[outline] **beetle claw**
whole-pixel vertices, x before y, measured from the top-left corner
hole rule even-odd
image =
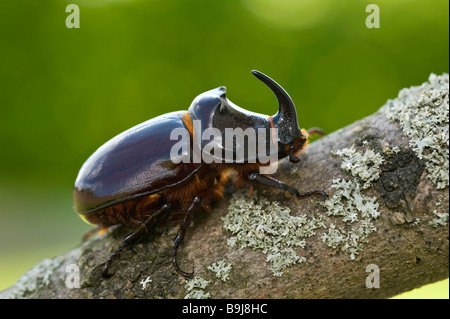
[[[106,279],[110,278],[114,275],[109,273],[108,274],[109,267],[111,263],[112,259],[111,256],[105,263],[102,270],[102,277]]]
[[[299,197],[297,198],[308,197],[312,195],[319,195],[323,197],[323,200],[327,200],[329,196],[328,195],[327,193],[322,190],[314,190],[316,191],[312,191],[304,193],[299,193],[295,196]]]
[[[324,201],[328,199],[329,197],[327,193],[322,190],[316,190],[311,192],[300,194],[299,197],[304,197],[313,195],[317,195],[322,196]]]
[[[175,260],[173,264],[173,265],[175,269],[177,272],[185,277],[190,278],[192,278],[194,274],[194,271],[193,271],[189,273],[184,271],[180,269]]]
[[[102,276],[103,278],[108,279],[112,277],[113,275],[114,274],[109,274],[108,271],[109,270],[104,268],[102,272]]]

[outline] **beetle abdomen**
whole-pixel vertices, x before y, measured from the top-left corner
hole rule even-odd
[[[106,227],[121,224],[130,226],[143,223],[154,212],[160,208],[165,203],[170,203],[170,212],[168,221],[177,223],[182,219],[194,196],[199,193],[203,193],[203,200],[204,204],[208,204],[214,200],[223,197],[223,193],[224,187],[228,180],[230,172],[226,169],[220,169],[222,173],[217,181],[215,172],[206,166],[204,166],[193,175],[187,178],[184,182],[156,193],[129,199],[104,207],[88,213],[80,214],[81,218],[89,223]]]
[[[183,182],[194,174],[200,167],[202,163],[183,163],[175,164],[170,157],[170,150],[177,140],[170,140],[170,133],[177,128],[185,128],[184,119],[188,116],[186,111],[179,111],[166,114],[144,122],[118,135],[107,142],[89,157],[80,170],[75,183],[73,204],[75,211],[81,214],[87,214],[131,199],[156,193]]]
[[[163,202],[163,196],[160,194],[154,194],[146,196],[142,196],[136,199],[127,200],[102,208],[90,213],[84,214],[80,214],[80,217],[85,221],[91,224],[98,225],[102,227],[107,227],[120,224],[131,225],[144,222],[152,212],[160,208]]]

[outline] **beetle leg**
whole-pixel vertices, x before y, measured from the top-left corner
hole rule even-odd
[[[177,263],[176,257],[178,248],[182,242],[185,236],[187,229],[189,226],[193,216],[193,214],[197,207],[199,207],[202,201],[201,197],[198,195],[196,195],[188,208],[180,225],[180,227],[176,236],[174,239],[173,253],[173,257],[172,264],[176,271],[186,277],[193,277],[194,272],[189,273],[182,271],[179,267]]]
[[[287,192],[297,197],[307,197],[313,195],[322,195],[325,201],[329,197],[323,190],[317,190],[301,193],[293,187],[284,183],[284,182],[278,180],[255,172],[248,175],[248,179],[252,182],[259,183],[271,187],[277,188],[284,192]]]
[[[83,235],[81,240],[84,242],[88,240],[91,237],[96,234],[101,235],[105,233],[108,229],[108,227],[98,226],[89,230],[85,233]]]
[[[164,204],[161,208],[150,215],[144,223],[140,224],[138,228],[137,228],[131,233],[124,238],[122,244],[110,255],[105,264],[103,268],[102,275],[103,277],[107,278],[111,276],[108,272],[111,262],[119,255],[124,248],[132,244],[145,233],[147,232],[148,226],[154,223],[154,219],[171,208],[169,204]]]
[[[95,234],[99,232],[102,228],[102,226],[98,226],[96,227],[91,229],[84,233],[81,240],[84,242],[86,241]]]

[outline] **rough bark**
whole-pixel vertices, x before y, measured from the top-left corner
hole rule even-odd
[[[352,260],[342,247],[331,248],[324,243],[323,235],[328,233],[331,223],[346,228],[352,225],[342,223],[342,218],[326,215],[327,209],[320,204],[321,200],[318,196],[303,199],[287,198],[280,191],[257,186],[258,193],[291,209],[291,215],[323,216],[325,227],[315,229],[315,235],[307,238],[304,247],[295,247],[296,252],[306,261],[284,268],[282,276],[274,276],[264,254],[258,249],[230,247],[226,241],[233,235],[224,228],[222,219],[228,212],[231,195],[216,204],[211,213],[198,213],[178,254],[181,267],[188,271],[194,268],[196,276],[210,281],[208,287],[200,289],[214,298],[385,298],[449,277],[449,261],[448,221],[444,217],[443,225],[429,225],[435,219],[436,203],[440,212],[449,213],[449,188],[438,189],[427,177],[424,160],[419,158],[411,148],[407,137],[403,135],[399,123],[387,119],[383,110],[376,113],[311,143],[306,150],[299,164],[282,163],[275,177],[301,190],[324,189],[332,196],[337,192],[331,187],[333,179],[342,178],[355,182],[355,178],[341,168],[342,159],[330,154],[334,151],[352,147],[363,150],[370,148],[383,156],[379,177],[363,192],[367,196],[376,197],[380,216],[372,221],[377,230],[371,232],[362,250]],[[156,229],[130,249],[125,249],[112,268],[113,276],[107,280],[101,277],[101,269],[108,256],[121,242],[124,232],[119,228],[100,236],[96,236],[73,250],[52,259],[45,259],[24,275],[15,285],[0,293],[0,298],[183,298],[186,294],[186,280],[170,267],[174,228]],[[223,259],[232,265],[228,282],[220,281],[206,266]],[[380,268],[380,288],[366,288],[366,279],[369,274],[365,269],[371,263]],[[65,280],[71,273],[66,271],[66,265],[75,264],[79,267],[80,288],[68,288]],[[399,151],[388,155],[384,152],[386,145],[399,146]],[[142,284],[148,277],[146,288]]]

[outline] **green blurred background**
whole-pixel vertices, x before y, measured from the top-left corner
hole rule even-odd
[[[276,102],[270,91],[249,73],[254,68],[272,76],[287,89],[298,107],[300,124],[304,127],[318,126],[331,132],[374,112],[390,98],[396,97],[399,89],[425,82],[431,72],[439,74],[449,71],[449,2],[445,0],[394,0],[374,1],[350,0],[87,0],[6,0],[0,4],[0,233],[0,290],[10,285],[39,260],[57,255],[78,245],[82,234],[91,227],[82,222],[72,210],[72,188],[79,168],[92,152],[110,138],[128,128],[162,113],[186,109],[197,94],[221,85],[227,85],[229,99],[243,107],[256,112],[271,114],[276,112]],[[65,7],[70,3],[79,4],[80,12],[80,29],[67,29]],[[376,2],[380,9],[380,29],[366,28],[366,5]],[[436,288],[420,293],[419,297],[448,297],[448,280]]]

